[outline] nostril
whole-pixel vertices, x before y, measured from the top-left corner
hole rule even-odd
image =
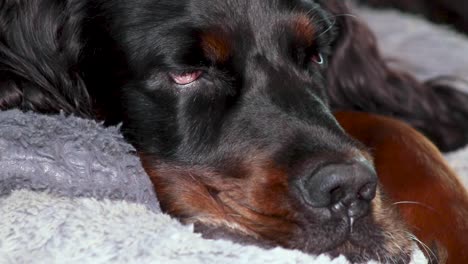
[[[373,182],[371,182],[366,184],[359,190],[358,195],[359,198],[365,200],[370,201],[375,198],[376,194],[376,189],[377,184]]]
[[[331,204],[335,204],[344,199],[345,193],[342,187],[343,186],[338,186],[330,191],[331,199]]]
[[[335,172],[334,170],[327,166],[316,173],[309,178],[305,181],[304,186],[303,195],[307,202],[314,207],[320,208],[321,207],[326,207],[330,205],[338,202],[343,199],[346,194],[344,190],[340,175]]]
[[[370,206],[370,201],[376,196],[377,178],[376,174],[370,165],[359,162],[352,162],[354,163],[331,164],[321,168],[307,179],[301,181],[302,186],[301,191],[304,199],[308,205],[317,208],[328,208],[335,212],[345,212],[350,217],[354,219],[361,217],[367,213]]]

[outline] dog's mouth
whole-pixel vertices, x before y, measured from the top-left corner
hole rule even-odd
[[[372,214],[356,224],[353,231],[343,235],[344,241],[335,245],[326,253],[332,257],[337,257],[341,255],[345,256],[351,263],[366,263],[371,260],[377,261],[380,263],[409,263],[413,249],[414,248],[410,238],[410,233],[406,232],[403,226],[397,228],[392,230],[389,226],[385,225],[390,223],[376,222],[375,214]],[[392,223],[398,225],[398,221],[390,216],[388,216],[387,221],[397,221]]]
[[[218,172],[201,167],[186,167],[154,163],[143,156],[143,163],[154,184],[163,210],[186,224],[194,224],[195,231],[210,239],[225,239],[244,244],[251,244],[266,248],[281,246],[285,248],[294,249],[315,255],[325,253],[333,257],[343,255],[355,264],[371,260],[395,263],[409,263],[413,247],[410,236],[393,208],[389,206],[378,192],[370,205],[369,212],[358,219],[323,213],[323,209],[308,209],[292,195],[290,185],[281,171],[262,168],[255,168],[255,177],[232,178],[222,177]]]
[[[234,222],[219,221],[219,219],[199,218],[186,221],[194,224],[196,232],[200,233],[207,239],[226,239],[237,243],[255,245],[265,248],[272,248],[278,246],[297,250],[315,255],[326,254],[333,258],[344,256],[352,263],[366,263],[372,260],[381,263],[409,263],[413,252],[414,246],[411,240],[411,236],[397,220],[393,218],[393,212],[386,215],[385,222],[377,222],[381,216],[371,214],[351,225],[349,221],[337,219],[321,224],[311,222],[305,223],[300,221],[293,223],[289,220],[270,220],[276,222],[277,226],[267,226],[257,223],[262,229],[254,230],[250,227]]]
[[[375,224],[368,225],[366,220],[351,231],[349,225],[344,223],[336,225],[329,224],[324,226],[319,230],[313,227],[309,228],[305,227],[300,228],[296,225],[297,229],[288,234],[281,233],[281,229],[288,225],[287,223],[277,227],[278,232],[265,235],[264,233],[254,233],[249,229],[237,223],[221,222],[216,219],[204,219],[202,218],[187,222],[194,224],[195,231],[202,234],[204,238],[211,239],[220,239],[229,240],[237,243],[251,245],[256,245],[266,249],[280,246],[285,248],[299,250],[314,255],[326,254],[332,258],[343,256],[352,263],[366,263],[369,261],[378,261],[378,263],[410,263],[412,253],[414,249],[414,245],[410,240],[410,235],[403,232],[393,232],[389,230],[383,230]],[[326,238],[314,236],[328,230],[333,230]]]

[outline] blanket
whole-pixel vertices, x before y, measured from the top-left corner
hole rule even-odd
[[[161,212],[151,182],[141,166],[133,148],[125,142],[118,127],[105,127],[93,121],[65,115],[48,116],[11,110],[0,113],[0,263],[228,263],[348,263],[343,257],[332,259],[324,255],[312,256],[297,251],[278,248],[267,250],[251,246],[245,246],[222,240],[207,240],[193,232],[193,226],[185,226]],[[356,11],[372,25],[379,38],[385,45],[386,57],[396,58],[394,66],[412,70],[421,80],[440,73],[457,73],[462,76],[468,76],[468,55],[463,56],[463,49],[468,48],[468,40],[444,28],[433,26],[417,18],[390,11],[377,11],[361,8]],[[464,183],[468,184],[468,148],[447,155],[447,159],[462,177]],[[424,47],[431,46],[429,41],[439,41],[439,36],[451,40],[430,53],[434,60],[433,64],[425,60],[428,56],[412,56]],[[412,263],[427,263],[421,252],[415,248]],[[419,28],[427,33],[434,33],[438,38],[420,41]],[[452,54],[456,60],[447,60],[447,54]]]
[[[281,249],[266,250],[251,246],[244,246],[225,241],[206,240],[194,233],[192,226],[185,226],[161,212],[151,182],[141,166],[133,148],[125,142],[117,127],[106,128],[93,121],[65,115],[49,116],[33,113],[23,113],[17,110],[0,112],[0,263],[216,263],[348,263],[343,257],[333,260],[326,256],[310,256],[297,251]],[[425,260],[420,251],[415,251],[414,259]]]

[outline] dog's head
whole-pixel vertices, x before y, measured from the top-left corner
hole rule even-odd
[[[114,35],[126,54],[133,80],[124,88],[127,134],[142,156],[144,165],[154,182],[162,208],[185,223],[191,223],[207,237],[224,238],[267,246],[279,245],[312,253],[344,254],[354,261],[369,259],[386,259],[407,261],[411,245],[403,225],[381,196],[370,155],[361,145],[348,137],[334,118],[328,106],[325,87],[327,63],[333,56],[331,46],[335,38],[334,16],[316,2],[309,0],[274,0],[270,1],[224,0],[142,1],[109,4],[106,8],[114,19]]]

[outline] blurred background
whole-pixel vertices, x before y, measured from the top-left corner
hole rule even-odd
[[[459,31],[468,34],[468,0],[359,0],[358,2],[366,4],[375,7],[390,7],[412,13],[421,15],[434,22],[444,24],[450,24]]]

